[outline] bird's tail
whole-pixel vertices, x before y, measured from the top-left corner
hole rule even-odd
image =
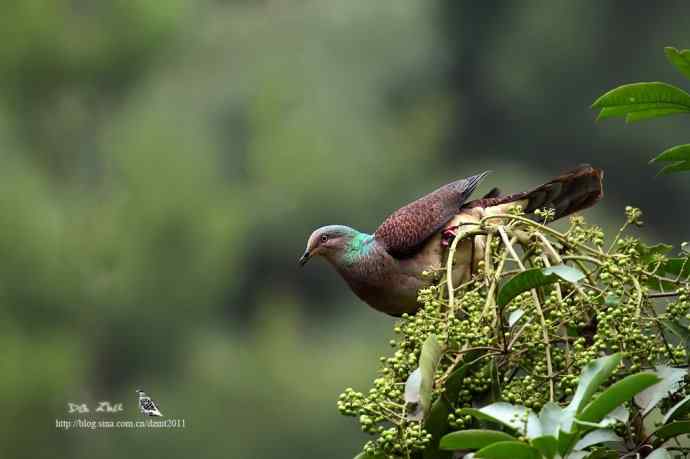
[[[479,206],[486,208],[505,204],[521,202],[525,213],[531,214],[538,209],[553,209],[555,213],[554,219],[558,219],[594,205],[603,195],[603,171],[586,164],[578,167],[530,191],[503,196],[491,196],[483,198],[468,204],[472,207]]]

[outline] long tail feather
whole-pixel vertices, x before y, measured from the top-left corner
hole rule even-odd
[[[515,193],[510,195],[484,198],[468,203],[466,207],[482,207],[486,208],[518,201],[527,201],[524,210],[527,214],[532,214],[536,209],[555,209],[555,219],[561,218],[593,205],[603,197],[603,171],[585,164],[554,179],[528,192]]]

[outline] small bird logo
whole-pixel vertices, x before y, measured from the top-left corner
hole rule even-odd
[[[154,416],[159,417],[163,416],[151,398],[145,394],[143,390],[137,388],[137,392],[139,397],[139,407],[142,414],[148,416]]]

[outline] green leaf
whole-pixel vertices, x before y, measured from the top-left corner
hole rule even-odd
[[[667,58],[686,78],[690,79],[690,50],[685,49],[681,51],[673,47],[665,47],[664,50]]]
[[[557,456],[558,452],[558,440],[554,436],[548,435],[538,437],[531,440],[531,445],[537,449],[538,449],[542,456],[543,456],[547,459],[553,459]]]
[[[576,268],[562,264],[550,267],[544,268],[543,271],[546,276],[554,274],[563,280],[574,284],[581,280],[586,276]]]
[[[431,407],[431,402],[434,380],[436,369],[440,360],[442,352],[441,347],[435,335],[431,334],[427,338],[422,347],[419,360],[419,367],[421,375],[421,380],[419,390],[419,403],[422,409],[424,416],[428,414]]]
[[[686,397],[676,404],[671,408],[669,410],[664,417],[663,422],[664,424],[682,417],[687,414],[690,410],[690,396],[686,396]]]
[[[633,104],[602,108],[597,118],[599,120],[616,117],[625,117],[627,123],[665,115],[670,114],[687,112],[689,110],[678,108],[678,105],[659,103],[649,103],[645,104]]]
[[[660,267],[659,272],[669,277],[676,278],[680,273],[680,280],[687,280],[690,276],[690,258],[685,257],[683,258],[673,258],[669,259]]]
[[[659,321],[665,329],[669,331],[680,339],[680,344],[684,346],[686,353],[688,361],[690,361],[690,332],[687,327],[681,324],[677,320],[673,321],[665,319],[660,319]]]
[[[608,388],[588,404],[577,417],[579,420],[587,422],[599,422],[608,414],[621,404],[633,398],[633,396],[647,388],[662,381],[655,373],[649,372],[644,372],[630,375],[614,384]]]
[[[665,161],[690,161],[690,144],[682,144],[670,148],[666,150],[650,161],[650,163]]]
[[[582,450],[590,446],[597,444],[608,442],[615,442],[622,441],[622,438],[615,434],[616,433],[609,429],[597,429],[588,433],[577,442],[575,446],[575,450]]]
[[[675,422],[668,424],[662,426],[655,431],[651,434],[656,438],[655,444],[662,444],[669,439],[679,436],[679,435],[690,434],[690,421],[682,421],[678,422]]]
[[[579,414],[581,410],[590,400],[592,396],[598,389],[601,384],[606,381],[620,363],[622,359],[620,352],[612,355],[603,357],[590,362],[583,368],[576,391],[570,403],[564,411],[573,416]],[[568,433],[571,429],[571,420],[566,418],[563,427]]]
[[[472,450],[481,449],[493,443],[501,441],[515,441],[516,438],[506,433],[493,430],[469,429],[450,433],[441,438],[440,444],[440,448],[446,450],[468,449]]]
[[[572,283],[575,283],[585,277],[583,273],[575,268],[565,265],[559,265],[547,268],[536,268],[524,271],[511,278],[501,289],[498,295],[498,307],[505,307],[513,298],[526,291],[545,285],[551,284],[560,280]]]
[[[640,258],[645,264],[649,264],[653,263],[658,256],[665,256],[673,249],[672,245],[661,243],[655,245],[649,246],[641,243],[639,246]]]
[[[541,425],[540,421],[536,414],[530,409],[520,405],[514,405],[503,402],[497,402],[478,409],[467,408],[461,410],[462,413],[471,415],[479,419],[485,420],[502,424],[526,436],[531,439],[542,436]]]
[[[684,342],[690,342],[690,331],[683,325],[678,322],[665,319],[661,319],[659,322],[669,331],[677,337]]]
[[[619,459],[620,455],[617,451],[609,449],[601,448],[603,449],[597,449],[587,455],[587,459]],[[570,459],[570,456],[567,457]]]
[[[663,108],[659,107],[653,109],[632,111],[626,115],[625,119],[626,123],[631,123],[648,119],[656,118],[668,115],[683,113],[687,113],[689,110],[684,109],[672,108]]]
[[[666,175],[671,173],[682,172],[690,171],[690,161],[685,161],[681,162],[677,162],[666,166],[659,171],[658,175]]]
[[[560,455],[564,456],[570,452],[579,438],[578,432],[572,432],[568,431],[560,430],[558,435],[559,449]]]
[[[476,452],[474,456],[478,458],[499,459],[539,459],[540,456],[538,450],[525,443],[517,441],[504,441],[494,443]]]
[[[362,452],[353,458],[356,459],[385,459],[383,455],[371,455],[365,452]]]
[[[525,311],[521,309],[518,309],[511,312],[508,319],[508,328],[512,328],[514,324],[518,322],[520,319],[525,313]]]
[[[660,265],[656,272],[657,275],[675,280],[680,275],[680,280],[687,280],[690,276],[690,259],[686,257],[679,258],[670,258]],[[673,290],[677,287],[673,284],[668,282],[661,282],[655,279],[650,279],[644,282],[650,288],[658,290]]]
[[[539,417],[541,428],[543,434],[552,436],[556,438],[558,437],[558,432],[562,422],[563,410],[559,405],[553,402],[547,402],[542,408],[540,412]]]
[[[607,415],[615,421],[619,421],[623,423],[627,423],[630,415],[629,410],[623,405],[621,405]]]
[[[423,419],[423,410],[420,402],[421,392],[421,369],[418,367],[409,375],[405,383],[404,398],[405,401],[408,406],[412,406],[412,410],[406,410],[406,418],[410,420],[419,420]]]
[[[660,448],[653,451],[648,455],[646,459],[673,459],[669,452],[664,448]]]
[[[665,166],[659,173],[660,175],[675,172],[686,171],[690,170],[690,144],[684,144],[672,147],[666,150],[650,161],[650,163],[656,162],[667,161],[672,162],[672,164]]]
[[[626,121],[630,122],[677,113],[690,112],[690,95],[681,89],[669,84],[661,82],[642,82],[624,85],[607,92],[595,101],[592,107],[601,109],[598,119],[626,116]]]
[[[608,306],[615,306],[619,304],[620,304],[620,297],[614,294],[608,294],[605,298],[604,303]]]
[[[462,387],[463,381],[469,372],[474,370],[482,364],[480,358],[482,352],[476,351],[472,351],[465,354],[463,358],[464,363],[451,373],[445,384],[445,392],[446,396],[438,398],[433,404],[429,414],[424,423],[424,427],[427,432],[432,435],[429,445],[425,448],[422,454],[424,459],[450,459],[451,453],[437,449],[441,437],[449,431],[448,416],[453,409],[451,404],[457,400],[458,394]]]
[[[686,374],[686,369],[675,368],[664,365],[657,365],[655,373],[661,380],[659,383],[652,386],[639,393],[635,397],[635,402],[642,410],[642,416],[646,415],[650,411],[664,398],[670,393],[675,392],[679,387]]]
[[[584,459],[591,454],[590,453],[589,451],[575,451],[567,455],[566,459]]]

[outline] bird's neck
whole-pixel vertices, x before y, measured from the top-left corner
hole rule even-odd
[[[364,257],[370,254],[375,248],[376,241],[374,240],[373,236],[368,234],[356,232],[335,260],[336,264],[343,266],[351,266],[356,264]]]

